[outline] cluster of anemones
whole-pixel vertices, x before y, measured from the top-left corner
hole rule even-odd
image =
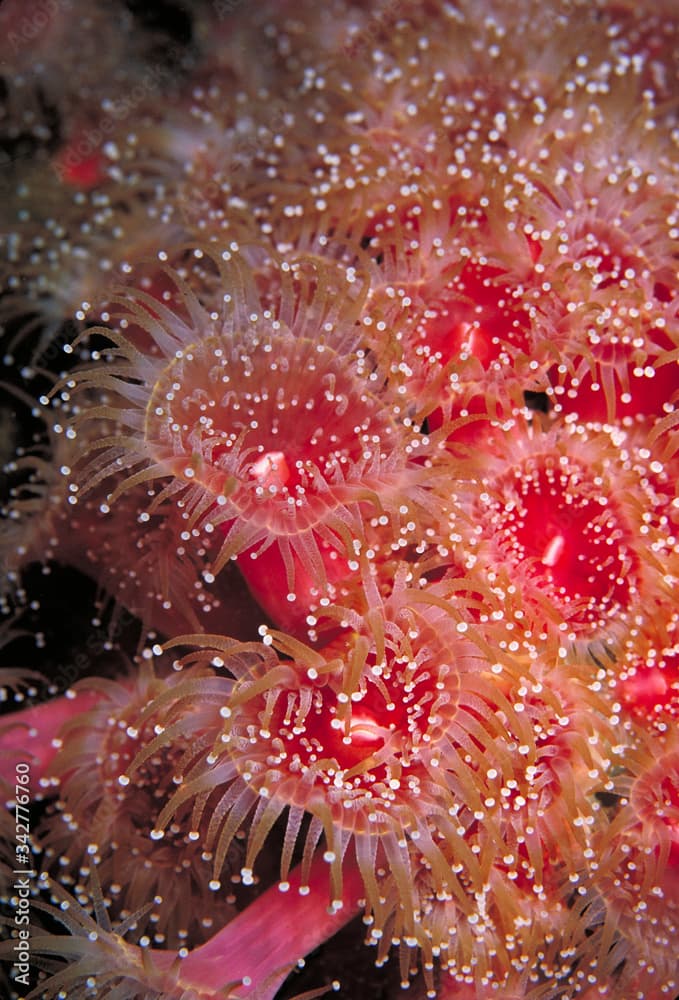
[[[31,563],[49,558],[81,568],[143,625],[136,660],[105,679],[101,663],[63,699],[35,689],[0,734],[3,753],[28,752],[42,803],[33,846],[46,873],[35,888],[37,908],[50,914],[35,950],[74,959],[70,969],[46,958],[34,997],[273,997],[287,971],[358,911],[380,966],[396,948],[404,987],[420,971],[427,996],[660,1000],[679,991],[671,943],[679,929],[678,623],[679,515],[676,145],[671,19],[575,1],[544,9],[497,0],[483,9],[404,3],[371,19],[340,3],[338,18],[304,4],[306,26],[265,4],[241,30],[264,38],[262,63],[248,72],[217,11],[202,12],[201,67],[166,120],[152,101],[76,170],[53,170],[73,157],[74,123],[54,155],[42,218],[37,192],[43,166],[11,195],[21,224],[7,243],[6,270],[18,270],[0,304],[8,329],[8,364],[32,339],[38,356],[64,316],[84,326],[54,379],[32,362],[23,369],[40,400],[15,392],[38,428],[5,468],[12,483],[0,551],[8,571],[7,605],[27,604],[23,574]],[[293,931],[267,935],[262,923],[286,908]],[[19,699],[28,674],[5,675]],[[54,918],[73,933],[71,942],[50,932]]]

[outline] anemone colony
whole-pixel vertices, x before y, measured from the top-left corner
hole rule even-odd
[[[180,6],[7,0],[3,5],[1,315],[5,366],[2,441],[6,494],[2,526],[4,695],[13,711],[2,724],[2,863],[8,996],[165,1000],[310,995],[393,996],[409,984],[415,997],[670,1000],[679,994],[679,610],[677,179],[679,21],[674,1],[581,0],[208,3]],[[17,833],[14,816],[16,762],[30,777],[30,983],[15,977]],[[58,640],[53,621],[65,612],[71,636]]]

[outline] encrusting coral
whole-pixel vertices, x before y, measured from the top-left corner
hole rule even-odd
[[[0,130],[3,172],[0,311],[4,365],[1,431],[2,701],[11,711],[0,727],[0,865],[8,997],[120,1000],[396,996],[401,987],[440,1000],[672,1000],[679,995],[679,609],[679,472],[678,177],[679,24],[673,6],[574,0],[284,3],[121,4],[116,30],[107,4],[6,3]],[[42,60],[29,70],[31,43]]]

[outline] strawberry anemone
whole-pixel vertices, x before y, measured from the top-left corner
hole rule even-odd
[[[473,778],[479,798],[472,808],[460,785],[454,783],[454,807],[448,810],[449,825],[435,815],[428,832],[457,878],[457,891],[451,892],[413,836],[408,845],[418,911],[413,924],[388,870],[378,869],[386,921],[370,921],[369,942],[378,947],[378,964],[386,960],[391,944],[398,944],[403,985],[416,970],[416,950],[420,949],[422,966],[430,997],[436,995],[434,972],[436,965],[459,984],[475,982],[484,996],[509,986],[512,967],[535,977],[566,978],[572,970],[557,951],[570,940],[558,933],[568,919],[567,897],[592,855],[592,832],[605,826],[606,818],[595,796],[608,786],[614,734],[605,703],[596,692],[601,685],[591,681],[591,667],[573,668],[573,679],[557,678],[540,662],[522,676],[506,671],[496,676],[496,692],[503,691],[516,713],[510,719],[499,700],[495,709],[505,729],[492,740],[480,739],[479,719],[469,718],[470,705],[462,702],[448,726],[448,735],[463,755],[467,780]],[[598,941],[593,939],[591,955],[586,949],[586,933],[576,941],[585,961],[597,952]],[[444,757],[441,765],[450,783],[457,769]]]
[[[441,286],[431,285],[422,291],[424,305],[405,351],[412,373],[408,389],[422,394],[426,409],[425,414],[430,431],[446,426],[451,440],[484,446],[491,426],[487,418],[507,417],[524,403],[524,391],[538,388],[535,365],[530,360],[533,340],[529,313],[521,301],[521,288],[512,285],[503,269],[475,259],[465,261],[456,276]],[[471,418],[468,423],[461,423],[459,418]]]
[[[658,495],[647,478],[639,479],[624,445],[624,433],[591,430],[571,424],[544,432],[516,421],[511,433],[503,435],[503,448],[487,455],[477,477],[481,488],[461,498],[466,514],[455,523],[465,548],[490,574],[503,569],[513,574],[533,617],[541,618],[550,633],[560,637],[563,657],[569,645],[577,659],[587,649],[595,656],[605,653],[612,659],[637,621],[641,600],[650,597],[656,606],[657,622],[644,624],[662,636],[672,616],[672,567],[676,559],[676,541],[666,514],[666,498]]]
[[[102,411],[117,420],[117,433],[86,446],[74,475],[81,495],[117,475],[108,503],[139,484],[163,480],[148,511],[153,512],[169,502],[181,508],[188,531],[214,532],[220,543],[212,568],[213,573],[244,552],[259,554],[275,544],[284,563],[288,591],[294,593],[295,564],[299,562],[317,585],[326,585],[326,573],[322,547],[353,559],[362,541],[364,520],[374,514],[399,524],[425,502],[424,467],[412,457],[421,453],[421,440],[402,413],[401,399],[377,385],[355,345],[355,326],[366,289],[354,267],[315,258],[279,261],[265,251],[233,245],[219,256],[193,253],[190,278],[202,287],[198,295],[178,272],[168,272],[182,298],[175,311],[140,291],[115,297],[121,332],[107,332],[118,346],[110,351],[109,364],[96,363],[68,379],[67,389],[96,388],[103,404],[73,417],[76,431]],[[239,563],[246,574],[257,571],[256,560]],[[147,344],[143,350],[134,345],[142,330]]]
[[[376,260],[369,301],[364,317],[367,339],[379,366],[408,396],[415,422],[426,420],[429,432],[443,427],[450,440],[483,447],[492,418],[505,417],[524,405],[524,392],[541,389],[549,363],[535,360],[535,338],[530,310],[526,304],[525,285],[534,270],[535,255],[523,232],[495,232],[486,215],[487,197],[478,204],[460,204],[452,193],[447,199],[432,195],[426,205],[411,204],[374,222],[367,228],[368,250]]]
[[[597,161],[588,172],[579,171],[573,157],[562,153],[555,163],[535,182],[543,188],[523,209],[528,219],[526,226],[537,239],[540,289],[528,289],[535,297],[535,322],[539,352],[545,359],[556,350],[559,358],[551,364],[547,391],[558,414],[575,415],[582,421],[610,422],[643,414],[663,416],[679,385],[679,355],[674,224],[676,220],[674,188],[675,180],[659,170],[638,164],[629,148],[627,162],[619,148],[604,150],[590,137],[591,149],[577,150],[583,159],[590,153]]]
[[[416,842],[441,887],[463,900],[465,893],[431,834],[439,827],[468,864],[477,885],[483,882],[483,864],[468,847],[454,817],[462,808],[471,816],[484,813],[473,773],[483,760],[483,749],[502,739],[501,712],[529,746],[532,738],[506,698],[492,685],[492,678],[506,668],[497,663],[492,672],[487,658],[467,635],[469,626],[459,612],[399,585],[383,604],[378,598],[369,614],[334,608],[343,633],[325,648],[317,651],[290,637],[261,628],[264,638],[260,661],[243,669],[230,658],[231,644],[214,636],[202,638],[185,660],[223,663],[235,678],[232,691],[220,710],[224,726],[205,760],[185,773],[179,788],[157,818],[156,837],[169,827],[176,812],[193,800],[193,825],[208,823],[206,847],[214,853],[216,878],[237,831],[249,828],[242,879],[251,883],[259,855],[275,823],[285,818],[280,868],[281,890],[287,891],[292,858],[301,851],[303,881],[321,837],[330,874],[333,906],[342,898],[342,878],[350,846],[364,883],[368,916],[378,931],[385,918],[382,894],[376,883],[376,868],[387,867],[411,930],[416,911],[408,844]],[[502,766],[508,766],[508,754],[497,753]],[[218,787],[220,800],[206,800]],[[483,853],[495,851],[490,838]]]

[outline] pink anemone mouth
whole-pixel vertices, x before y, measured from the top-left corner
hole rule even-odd
[[[638,584],[638,561],[633,548],[631,531],[614,498],[605,494],[596,476],[573,457],[540,454],[520,461],[495,480],[475,503],[474,514],[481,537],[488,539],[495,557],[522,574],[528,593],[545,596],[578,633],[586,634],[599,629],[616,616],[626,614],[635,598]]]

